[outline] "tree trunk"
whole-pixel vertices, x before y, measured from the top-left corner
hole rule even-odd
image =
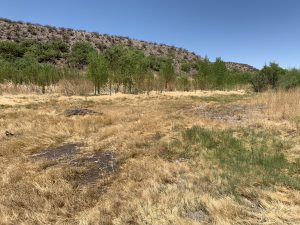
[[[45,85],[42,85],[42,94],[45,94]]]
[[[98,84],[97,89],[98,95],[100,95],[100,84]]]
[[[109,83],[110,93],[110,97],[112,93],[112,88],[111,79]]]
[[[120,84],[118,82],[116,88],[115,92],[118,93],[119,92]]]

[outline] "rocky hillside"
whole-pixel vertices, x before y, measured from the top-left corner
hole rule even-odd
[[[143,51],[146,55],[165,56],[172,53],[175,57],[175,66],[178,70],[183,62],[187,61],[192,62],[203,58],[194,53],[182,48],[178,48],[174,46],[170,46],[163,44],[154,43],[131,39],[127,37],[109,35],[105,34],[100,34],[96,32],[89,32],[82,30],[78,30],[63,28],[58,28],[51,26],[44,26],[37,24],[26,23],[19,21],[17,22],[6,19],[0,18],[0,40],[20,41],[21,40],[35,40],[45,42],[52,40],[63,40],[68,46],[72,46],[75,43],[81,41],[86,41],[91,43],[96,48],[101,51],[111,47],[113,45],[120,44],[133,47]],[[228,62],[226,64],[229,69],[236,69],[242,71],[257,71],[254,67],[244,64]]]
[[[236,70],[244,72],[254,72],[258,71],[258,69],[250,65],[241,63],[230,62],[226,62],[227,69],[232,70]]]

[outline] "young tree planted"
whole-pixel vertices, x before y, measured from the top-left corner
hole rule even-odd
[[[93,52],[89,54],[88,61],[88,76],[93,83],[94,85],[94,94],[96,95],[97,93],[100,94],[100,90],[103,86],[103,85],[107,83],[108,79],[108,74],[109,76],[108,69],[108,64],[103,54],[95,52]]]
[[[166,91],[168,88],[169,83],[175,79],[175,71],[172,62],[172,58],[167,58],[163,64],[162,65],[160,69],[160,75],[162,78],[164,82],[164,87]]]

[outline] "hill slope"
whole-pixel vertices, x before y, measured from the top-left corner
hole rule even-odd
[[[196,54],[185,49],[167,45],[154,43],[131,39],[127,37],[109,35],[105,34],[100,34],[96,32],[89,32],[82,30],[78,30],[63,28],[58,28],[51,26],[44,26],[37,24],[26,23],[18,21],[17,22],[6,19],[0,18],[0,40],[20,41],[23,40],[34,40],[44,42],[58,39],[63,41],[70,47],[75,43],[81,41],[89,42],[96,48],[101,51],[111,47],[111,46],[119,44],[136,48],[143,51],[146,55],[165,56],[171,53],[175,56],[175,66],[178,70],[183,62],[187,61],[191,62],[202,59],[202,57],[197,55]],[[225,63],[229,69],[235,69],[242,71],[252,72],[258,70],[250,65],[230,62]]]

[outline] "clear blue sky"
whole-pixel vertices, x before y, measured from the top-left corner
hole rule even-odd
[[[233,61],[251,64],[259,68],[266,63],[274,61],[287,68],[292,67],[300,67],[300,0],[117,0],[104,1],[100,0],[53,0],[49,1],[37,0],[0,0],[0,17],[29,22],[94,31],[110,34],[128,36],[132,38],[158,42],[185,48],[202,56],[206,55],[213,60],[219,56],[226,61]]]

